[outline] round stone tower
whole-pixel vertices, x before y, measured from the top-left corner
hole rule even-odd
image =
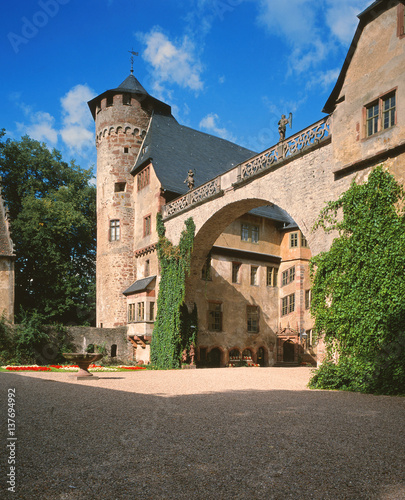
[[[88,103],[96,125],[97,167],[97,268],[96,293],[97,327],[113,327],[127,324],[126,299],[122,292],[137,279],[133,260],[134,250],[134,214],[135,208],[133,199],[134,179],[130,172],[135,162],[149,123],[152,111],[150,104],[151,97],[131,73],[119,87],[107,91],[93,99]]]

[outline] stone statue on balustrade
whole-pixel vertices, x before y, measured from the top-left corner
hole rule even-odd
[[[284,141],[285,139],[286,131],[286,127],[288,123],[291,129],[292,127],[292,113],[290,113],[288,118],[283,114],[281,117],[280,121],[278,123],[278,129],[280,136],[280,142]]]

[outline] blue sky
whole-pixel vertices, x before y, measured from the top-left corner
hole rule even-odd
[[[94,124],[86,103],[94,96],[119,85],[130,73],[130,49],[138,52],[134,65],[134,74],[149,93],[171,105],[173,114],[180,123],[230,140],[259,152],[275,144],[278,140],[277,123],[282,114],[293,113],[293,128],[286,131],[288,136],[323,118],[322,109],[335,83],[358,22],[357,15],[370,4],[371,0],[149,0],[14,0],[3,5],[0,22],[1,90],[2,100],[0,128],[5,128],[8,136],[17,139],[26,134],[60,150],[67,161],[74,158],[84,169],[95,165]]]

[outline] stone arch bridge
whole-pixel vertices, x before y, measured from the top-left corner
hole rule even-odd
[[[186,219],[192,217],[196,226],[196,231],[190,276],[187,288],[187,303],[193,302],[193,283],[195,277],[199,275],[208,253],[216,240],[229,224],[245,213],[257,207],[265,205],[277,205],[289,213],[305,236],[314,255],[329,248],[333,239],[333,234],[325,234],[322,230],[312,231],[313,226],[326,202],[339,197],[348,188],[357,171],[336,172],[333,152],[331,118],[328,116],[315,124],[206,183],[198,187],[163,207],[162,213],[166,229],[166,235],[174,244],[178,243]],[[362,164],[361,174],[363,178],[370,170]]]

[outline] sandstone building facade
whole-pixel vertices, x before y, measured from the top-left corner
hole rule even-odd
[[[360,22],[337,83],[323,110],[328,115],[323,121],[259,154],[229,142],[180,125],[172,115],[168,105],[150,96],[132,73],[121,85],[98,96],[88,103],[96,124],[97,164],[97,327],[126,327],[136,360],[148,361],[159,285],[159,269],[156,253],[156,214],[163,213],[168,236],[175,243],[185,219],[191,215],[197,222],[196,246],[189,286],[189,300],[196,303],[199,317],[197,357],[201,365],[224,366],[242,359],[262,365],[303,360],[315,362],[317,353],[312,341],[312,319],[309,314],[310,296],[309,260],[312,254],[329,247],[330,239],[311,233],[310,229],[325,201],[335,198],[346,189],[355,174],[361,182],[373,166],[384,163],[403,184],[405,179],[404,146],[405,60],[404,3],[397,0],[375,2],[359,16]],[[296,196],[289,200],[287,186],[294,186]],[[189,170],[196,184],[187,177]]]

